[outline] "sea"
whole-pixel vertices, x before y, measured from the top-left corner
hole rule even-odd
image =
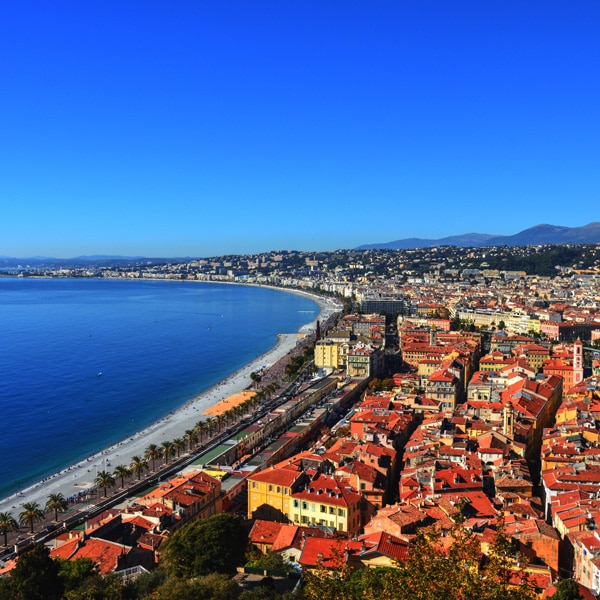
[[[318,315],[318,305],[306,297],[274,289],[251,286],[199,282],[93,279],[0,278],[0,499],[7,496],[136,433],[202,393],[276,345],[278,333],[293,333]]]

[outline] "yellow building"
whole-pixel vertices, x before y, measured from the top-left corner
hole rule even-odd
[[[314,362],[316,367],[321,368],[339,368],[343,365],[340,359],[341,356],[340,347],[342,345],[332,340],[324,339],[319,341],[315,344],[314,353]]]
[[[297,465],[288,463],[281,463],[276,467],[248,476],[248,518],[288,522],[305,526],[312,525],[329,527],[337,531],[352,534],[358,533],[361,525],[361,495],[332,476],[325,476],[317,472],[311,477]]]

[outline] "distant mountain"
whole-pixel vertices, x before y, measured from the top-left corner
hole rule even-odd
[[[435,240],[431,239],[407,238],[384,243],[368,244],[357,247],[358,250],[380,249],[405,249],[444,246],[478,247],[503,246],[520,246],[554,244],[591,244],[600,243],[600,222],[594,222],[584,226],[572,228],[545,224],[541,224],[509,236],[496,236],[485,234],[472,233],[448,237]]]
[[[0,256],[0,269],[6,270],[27,268],[32,269],[84,268],[117,267],[136,267],[148,265],[164,264],[175,261],[179,261],[183,262],[189,259],[159,258],[151,258],[139,256],[130,257],[124,256],[98,255],[93,255],[89,256],[82,256],[71,258],[60,258],[36,256],[31,257],[19,258],[4,256]]]

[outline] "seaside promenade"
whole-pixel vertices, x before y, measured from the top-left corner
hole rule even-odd
[[[250,374],[262,370],[261,387],[282,382],[285,374],[285,366],[292,357],[303,352],[305,346],[314,342],[317,321],[327,322],[340,308],[330,300],[311,295],[312,299],[319,305],[320,311],[312,322],[304,326],[296,333],[280,334],[277,344],[270,350],[207,391],[199,395],[182,407],[140,432],[27,488],[0,501],[0,513],[6,512],[11,514],[17,522],[25,504],[36,503],[43,511],[50,495],[59,494],[70,500],[67,515],[60,513],[59,520],[91,507],[102,499],[102,490],[96,489],[95,481],[99,472],[113,473],[119,465],[129,466],[135,456],[144,457],[147,448],[153,444],[159,446],[165,441],[183,437],[186,431],[194,430],[198,423],[208,418],[207,412],[214,416],[231,408],[235,402],[241,402],[245,393],[255,390]],[[114,496],[138,483],[138,476],[133,474],[122,481],[116,476],[116,486],[109,491],[108,496]],[[34,534],[55,526],[53,511],[48,511],[43,519],[34,524]],[[31,529],[22,525],[20,531],[8,531],[8,545],[12,544],[31,536]],[[221,433],[215,430],[211,435],[204,435],[201,444],[181,452],[182,456],[189,453],[195,454]],[[158,470],[166,466],[163,459],[151,470],[144,472],[141,476],[142,481],[156,476]]]

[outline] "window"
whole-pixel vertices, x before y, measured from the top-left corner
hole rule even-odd
[[[277,486],[276,488],[276,492],[279,493],[281,492],[281,490],[280,486]]]
[[[329,509],[329,513],[330,515],[334,515],[335,513],[335,508],[330,506]]]
[[[327,507],[323,505],[320,505],[320,512],[322,513],[326,513]]]
[[[302,504],[302,509],[304,510],[308,510],[308,503],[303,501]]]
[[[300,504],[298,500],[294,498],[293,503],[294,508],[298,508]]]
[[[257,484],[256,482],[252,482],[252,488],[255,489],[257,488]]]
[[[313,502],[311,505],[311,511],[314,512],[316,511],[316,506]]]
[[[268,491],[271,492],[273,491],[273,486],[271,485],[268,486]]]
[[[344,517],[345,513],[344,509],[338,508],[338,516],[343,517]]]

